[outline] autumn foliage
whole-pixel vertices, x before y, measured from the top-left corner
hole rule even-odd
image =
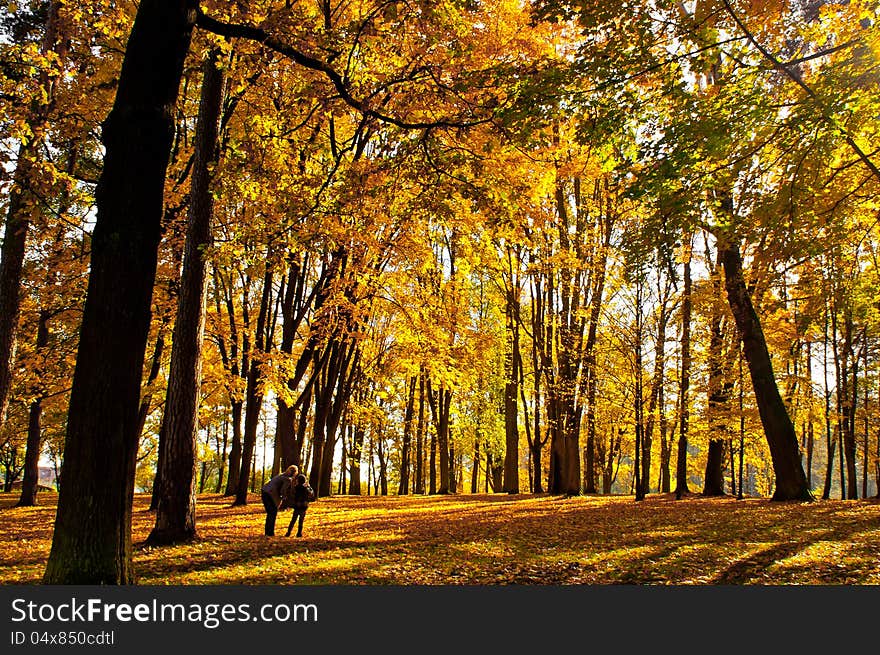
[[[313,582],[642,582],[877,581],[876,572],[859,569],[870,545],[871,497],[880,495],[880,299],[878,9],[875,2],[498,0],[304,2],[184,0],[131,3],[29,0],[0,7],[0,208],[4,213],[0,300],[0,462],[6,491],[22,506],[3,513],[47,538],[51,524],[38,484],[40,467],[63,480],[49,581],[196,582],[289,581],[296,562]],[[307,523],[314,562],[293,542],[276,555],[255,534],[261,485],[289,465],[299,465],[321,499]],[[168,544],[164,555],[133,548],[153,521],[152,544]],[[39,580],[36,551],[21,558],[22,582]],[[853,561],[835,574],[833,550],[849,540]],[[767,505],[764,499],[830,502],[811,507]],[[780,530],[797,520],[803,530],[784,539]],[[696,516],[715,527],[690,531]]]
[[[765,500],[689,499],[675,503],[669,496],[657,496],[638,506],[625,497],[560,498],[547,496],[377,497],[336,497],[319,501],[310,508],[302,539],[262,536],[262,512],[257,503],[234,509],[219,495],[199,497],[200,540],[189,544],[164,548],[137,547],[134,556],[140,583],[157,585],[228,584],[456,585],[481,584],[666,584],[689,585],[720,584],[879,584],[880,576],[880,508],[875,501],[849,504],[838,501],[818,505],[772,504]],[[40,581],[51,537],[52,506],[13,509],[4,501],[0,534],[0,584],[28,584]],[[134,540],[141,542],[153,527],[147,496],[135,498]],[[286,525],[290,511],[279,514],[279,525]]]

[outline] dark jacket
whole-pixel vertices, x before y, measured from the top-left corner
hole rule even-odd
[[[293,501],[292,506],[297,509],[304,509],[308,508],[310,502],[316,498],[313,490],[308,483],[303,484],[297,484],[292,488],[293,496]]]
[[[285,472],[273,478],[262,487],[262,491],[268,494],[272,498],[277,508],[281,503],[282,499],[288,492],[288,490],[293,481],[291,475]]]

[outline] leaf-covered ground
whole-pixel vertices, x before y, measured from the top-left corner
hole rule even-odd
[[[198,507],[199,539],[187,545],[152,549],[139,546],[152,528],[153,515],[147,511],[148,497],[139,494],[134,505],[135,566],[142,584],[429,584],[880,584],[880,504],[876,501],[827,501],[804,504],[692,497],[676,502],[668,496],[654,496],[637,505],[630,497],[577,497],[487,495],[432,497],[336,497],[320,500],[310,507],[302,539],[283,537],[291,511],[280,513],[275,538],[262,536],[264,513],[257,495],[246,507],[230,508],[229,499],[214,495],[200,496]],[[42,494],[38,508],[13,508],[14,496],[0,496],[0,584],[39,583],[48,555],[55,509],[53,494]]]

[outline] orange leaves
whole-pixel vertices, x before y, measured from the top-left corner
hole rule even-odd
[[[231,508],[228,499],[211,494],[199,497],[199,539],[193,543],[165,548],[135,549],[135,566],[142,584],[596,584],[880,584],[879,505],[873,501],[796,504],[749,500],[655,497],[636,505],[629,497],[590,497],[574,498],[491,495],[428,497],[330,497],[313,504],[306,518],[303,539],[262,537],[263,508],[254,496],[248,506]],[[39,508],[10,508],[12,499],[3,499],[0,529],[0,584],[38,583],[50,543],[54,496],[43,493]],[[134,516],[134,542],[142,541],[152,526],[153,515],[145,511],[148,496],[137,495]],[[280,513],[279,526],[289,519],[289,512]]]

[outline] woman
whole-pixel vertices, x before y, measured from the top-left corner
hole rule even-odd
[[[298,467],[292,464],[281,474],[273,478],[262,487],[261,497],[266,511],[265,530],[265,536],[274,536],[274,530],[277,513],[283,497],[287,494],[293,479],[298,474]]]

